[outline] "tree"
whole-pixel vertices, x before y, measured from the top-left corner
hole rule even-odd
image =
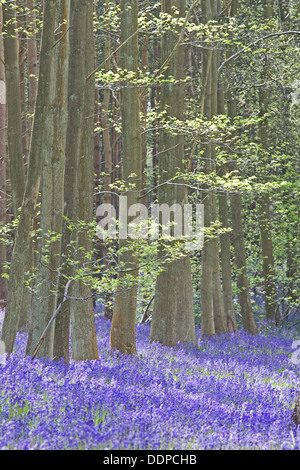
[[[185,254],[179,259],[163,264],[162,272],[157,276],[150,337],[150,341],[157,341],[167,346],[173,346],[179,341],[190,343],[196,342],[191,269],[189,254]],[[160,89],[160,110],[165,113],[167,121],[174,119],[181,121],[184,117],[185,88],[183,84],[185,57],[182,41],[183,32],[178,21],[186,16],[186,6],[183,0],[162,1],[162,12],[173,18],[176,26],[163,33],[161,47],[164,79]],[[187,191],[183,181],[173,185],[165,184],[167,180],[174,178],[178,172],[182,174],[185,170],[184,135],[179,131],[171,132],[162,127],[159,136],[159,158],[158,201],[159,205],[167,204],[170,209],[174,204],[178,204],[182,210],[187,202]],[[165,257],[166,253],[162,245],[159,255],[162,262]]]
[[[235,313],[233,297],[232,278],[231,251],[229,209],[228,190],[221,190],[218,195],[219,219],[223,229],[226,229],[220,235],[221,266],[224,306],[224,310],[227,322],[228,331],[236,331],[238,327]],[[225,102],[225,85],[224,80],[219,73],[218,80],[218,115],[226,115]],[[228,171],[229,164],[226,162],[217,168],[219,176],[225,176]],[[227,14],[233,16],[236,14],[237,2],[232,2],[230,9]],[[218,5],[218,16],[222,10],[223,2],[219,0]],[[222,52],[218,53],[218,62],[221,62]]]
[[[217,234],[210,234],[208,238],[205,240],[202,252],[202,282],[201,287],[202,309],[202,323],[201,336],[212,336],[216,333],[218,334],[227,332],[227,325],[222,294],[220,279],[219,244],[219,238]],[[208,43],[207,47],[203,51],[203,60],[202,64],[203,70],[202,98],[203,102],[203,115],[209,120],[218,114],[218,94],[217,90],[218,78],[217,68],[218,66],[218,56],[217,51],[213,43]],[[205,225],[208,229],[217,221],[217,207],[215,190],[207,186],[204,198],[205,221]],[[203,155],[205,171],[208,174],[216,172],[216,149],[213,143],[208,141],[204,143]],[[208,23],[217,17],[217,6],[215,2],[202,2],[202,10],[204,22]]]
[[[56,32],[65,19],[61,15],[63,1],[50,1],[44,3],[44,22],[40,58],[40,68],[38,90],[32,136],[30,148],[28,174],[24,198],[21,210],[11,262],[8,284],[8,297],[1,337],[5,344],[7,353],[12,353],[20,316],[21,303],[24,280],[24,268],[29,247],[33,221],[36,214],[36,205],[40,186],[41,172],[45,154],[53,152],[53,135],[56,123],[56,107],[52,105],[56,102],[59,86],[53,86],[59,76],[58,65],[58,58],[65,44],[57,40]]]
[[[69,20],[69,2],[63,1],[57,6],[56,23],[58,27],[54,35],[59,44],[59,48],[55,63],[55,73],[52,78],[56,84],[55,91],[51,97],[53,120],[47,130],[48,134],[47,140],[44,144],[44,154],[40,189],[41,193],[40,221],[39,228],[40,233],[38,258],[36,269],[35,292],[33,300],[29,335],[26,349],[26,353],[30,355],[48,322],[56,310],[59,275],[61,243],[60,237],[55,235],[61,233],[64,196],[65,150],[67,119],[67,103],[68,79],[69,43],[67,31]],[[52,328],[52,332],[47,337],[39,351],[39,355],[45,357],[52,357],[54,328]]]
[[[6,216],[6,142],[6,87],[5,78],[4,57],[4,53],[2,33],[2,10],[0,7],[0,224],[5,225],[7,221]],[[7,282],[6,277],[2,277],[5,273],[5,267],[7,258],[6,253],[6,245],[0,241],[0,307],[5,306],[7,295]]]
[[[94,60],[93,15],[92,0],[74,0],[71,5],[69,77],[68,88],[68,116],[66,142],[66,161],[64,185],[64,215],[65,219],[62,229],[61,257],[60,300],[65,289],[66,283],[71,280],[69,295],[71,299],[63,304],[61,311],[55,322],[54,349],[53,353],[56,360],[62,359],[69,361],[69,333],[71,320],[72,359],[77,360],[93,360],[98,358],[95,330],[92,295],[90,287],[84,284],[78,272],[83,271],[85,276],[91,271],[84,266],[90,259],[92,247],[88,232],[92,216],[93,202],[94,117],[94,97],[95,91],[93,78]],[[79,230],[80,221],[85,223],[83,229]]]
[[[27,26],[29,33],[27,40],[28,58],[28,111],[29,115],[28,122],[28,129],[29,133],[28,140],[30,143],[33,121],[37,91],[38,64],[36,36],[36,19],[35,0],[26,0],[26,4],[28,11],[26,17],[27,22]]]
[[[233,234],[233,241],[236,273],[236,279],[238,291],[238,298],[241,310],[242,319],[242,323],[245,330],[252,334],[257,334],[257,328],[255,322],[250,298],[249,285],[247,274],[246,254],[245,249],[244,232],[242,214],[242,199],[239,191],[231,191],[230,196],[231,215]],[[232,73],[232,63],[228,63],[226,71],[227,81],[227,113],[232,122],[237,117],[237,102],[236,98],[233,94],[230,85],[230,81]],[[231,6],[230,14],[233,18],[237,14],[238,0],[235,0]],[[236,160],[233,159],[229,166],[230,171],[238,172],[238,166]],[[227,47],[227,56],[232,57],[232,47]]]
[[[258,211],[261,240],[261,246],[263,262],[264,289],[265,293],[265,300],[266,318],[270,321],[275,321],[277,308],[277,294],[274,265],[273,250],[272,236],[270,214],[270,205],[269,196],[265,191],[258,197]],[[258,130],[261,149],[261,172],[264,183],[267,181],[266,164],[269,154],[268,119],[266,115],[268,112],[269,99],[268,82],[268,62],[269,60],[266,54],[263,68],[262,77],[263,84],[259,89],[259,101],[260,115],[261,119],[259,123]],[[273,14],[272,3],[270,0],[263,0],[264,12],[264,20],[268,23],[271,19]],[[283,7],[281,11],[283,15]]]
[[[103,92],[103,97],[101,113],[101,120],[103,141],[103,145],[105,169],[103,195],[102,199],[104,204],[112,204],[112,196],[110,188],[112,181],[112,153],[111,138],[109,124],[109,107],[111,96],[111,91],[109,88],[105,88]],[[107,17],[105,20],[105,27],[108,33],[105,37],[105,71],[108,72],[111,70],[111,39],[109,33],[109,24],[110,2],[106,0],[105,5],[105,10]],[[111,293],[107,292],[105,299],[105,316],[111,319],[113,311],[112,308],[112,299]],[[107,245],[102,244],[101,248],[101,253],[104,258],[104,264],[106,272],[108,272],[110,268],[110,262]]]
[[[138,263],[137,253],[130,247],[130,239],[121,239],[120,243],[118,285],[116,289],[113,316],[111,328],[110,341],[111,348],[126,354],[134,354],[136,350],[135,332],[137,289]],[[121,95],[122,139],[122,180],[126,188],[122,195],[127,197],[128,207],[140,203],[140,196],[142,172],[141,157],[141,136],[139,91],[137,85],[122,86]],[[121,0],[121,34],[120,39],[122,46],[120,64],[123,70],[131,72],[137,78],[139,53],[138,40],[138,0]],[[134,176],[134,184],[131,189],[132,175]],[[130,219],[124,222],[127,229]]]
[[[15,2],[7,2],[2,3],[3,21],[4,55],[7,96],[7,124],[8,144],[10,173],[13,214],[15,218],[18,216],[18,209],[22,206],[25,184],[25,177],[23,157],[22,134],[22,118],[21,105],[20,76],[18,46],[17,25],[16,14],[16,6]]]
[[[77,237],[77,258],[80,262],[79,267],[87,274],[92,271],[87,267],[91,259],[93,247],[91,234],[88,229],[93,223],[93,174],[94,126],[94,104],[95,84],[93,71],[95,54],[94,45],[93,10],[93,0],[81,1],[77,2],[82,10],[77,10],[74,4],[74,21],[71,26],[71,41],[84,40],[82,47],[83,56],[79,54],[83,61],[82,68],[84,73],[82,85],[84,83],[83,92],[82,129],[80,136],[80,146],[78,150],[78,187],[77,191],[78,197],[78,218],[87,225],[87,229],[80,230]],[[77,361],[90,360],[95,360],[99,358],[98,354],[92,294],[90,285],[80,278],[74,283],[72,292],[77,298],[86,300],[82,301],[71,300],[71,337],[72,359]],[[74,123],[73,118],[77,116],[69,114],[69,127]],[[75,21],[76,13],[80,24]]]

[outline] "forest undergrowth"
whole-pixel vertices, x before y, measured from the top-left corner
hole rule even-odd
[[[300,433],[291,422],[291,416],[299,388],[300,363],[292,358],[297,356],[293,343],[300,335],[295,329],[277,329],[262,323],[259,327],[260,335],[252,336],[241,330],[237,332],[200,341],[200,328],[197,329],[198,347],[177,344],[176,348],[167,348],[155,343],[149,343],[150,324],[138,324],[136,330],[138,354],[134,356],[125,356],[109,351],[110,322],[97,314],[96,321],[99,360],[93,361],[64,363],[25,357],[26,332],[18,334],[13,354],[8,359],[2,358],[0,366],[0,449],[43,449],[47,450],[74,449],[148,450],[257,449],[300,449]],[[0,330],[3,320],[3,311],[0,315]]]

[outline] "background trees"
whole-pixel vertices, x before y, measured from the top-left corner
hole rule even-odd
[[[69,359],[69,330],[71,325],[72,357],[77,360],[97,359],[93,306],[104,308],[109,316],[113,302],[111,347],[125,353],[135,353],[135,321],[152,311],[151,339],[172,347],[179,341],[196,342],[195,323],[201,316],[202,336],[225,333],[241,327],[255,335],[261,313],[278,324],[299,306],[299,131],[299,4],[294,2],[247,1],[112,1],[77,1],[43,2],[29,0],[21,2],[1,2],[2,29],[0,53],[6,68],[0,65],[0,86],[6,81],[8,99],[0,101],[0,221],[1,225],[0,266],[0,300],[7,297],[2,337],[10,354],[18,327],[32,309],[26,354],[30,355],[68,287],[68,298],[48,333],[38,355]],[[124,224],[134,221],[142,201],[151,217],[153,203],[172,205],[204,202],[205,242],[202,250],[186,251],[183,244],[175,238],[154,240],[147,236],[138,240],[107,238],[99,243],[96,227],[98,205],[111,203],[120,222],[124,214],[120,205],[126,195],[128,208],[136,204],[137,211]],[[24,284],[31,286],[29,305],[21,300]],[[23,133],[30,144],[28,162]],[[20,47],[20,37],[27,42],[27,50]],[[39,77],[37,98],[35,104],[37,73]]]

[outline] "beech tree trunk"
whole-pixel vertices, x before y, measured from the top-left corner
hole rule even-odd
[[[269,197],[267,193],[262,193],[258,199],[258,211],[261,240],[261,247],[263,262],[264,292],[265,296],[265,303],[266,317],[268,321],[275,321],[277,309],[277,295],[273,254],[273,248],[271,224],[269,211],[270,207]],[[263,177],[263,182],[267,182],[268,178],[265,167],[269,156],[268,127],[268,118],[263,116],[268,112],[269,95],[267,85],[263,85],[259,91],[259,97],[260,117],[263,119],[259,122],[258,131],[262,151],[260,158],[261,160],[260,165]],[[272,18],[273,10],[271,0],[264,0],[264,18],[267,22]],[[267,83],[268,59],[266,58],[263,68],[263,82]]]
[[[216,234],[206,239],[202,252],[202,276],[201,287],[202,309],[202,320],[201,337],[214,335],[227,332],[227,325],[220,279],[219,238]],[[217,49],[212,49],[214,44],[210,44],[208,48],[203,50],[203,74],[202,93],[203,113],[206,118],[210,119],[218,113],[218,89],[217,62],[218,58]],[[209,228],[217,219],[217,212],[216,191],[206,186],[206,193],[204,197],[205,223],[205,227]],[[205,142],[204,146],[204,158],[205,172],[209,174],[216,171],[216,154],[215,145],[210,142]],[[213,20],[217,15],[217,5],[215,1],[206,2],[202,2],[203,21],[206,22]]]
[[[213,299],[213,267],[214,263],[213,258],[214,243],[212,238],[205,236],[201,257],[202,264],[201,283],[201,338],[215,336],[214,310]],[[202,68],[203,72],[202,83],[202,112],[209,120],[212,115],[211,103],[212,83],[212,75],[211,70],[212,54],[211,50],[204,49],[202,59]],[[203,198],[204,210],[204,224],[205,228],[209,228],[213,220],[213,199],[211,191],[208,185],[203,185],[204,194]],[[211,147],[211,143],[207,142],[203,146],[203,150],[204,170],[206,174],[210,174],[212,170]],[[207,22],[212,16],[210,0],[209,2],[203,1],[201,2],[203,18],[203,22]]]
[[[36,36],[36,30],[35,32],[36,24],[35,0],[26,0],[26,4],[28,11],[26,16],[27,22],[27,27],[29,32],[29,36],[27,40],[27,50],[28,72],[28,111],[29,115],[28,120],[28,140],[30,145],[33,121],[36,100],[38,81],[38,66]]]
[[[88,227],[93,221],[93,177],[94,123],[94,96],[95,84],[94,75],[90,76],[94,69],[94,57],[95,53],[94,46],[93,11],[93,0],[84,1],[79,4],[83,3],[83,9],[79,17],[82,22],[79,28],[74,20],[72,31],[76,29],[79,37],[84,36],[84,73],[87,78],[84,83],[83,126],[81,137],[78,169],[79,173],[78,186],[78,218],[87,225],[84,229],[79,231],[77,238],[77,250],[80,269],[84,269],[88,275],[90,270],[85,265],[90,259],[93,250],[92,237]],[[80,278],[74,285],[72,292],[77,298],[86,300],[71,301],[71,337],[72,359],[76,361],[95,360],[99,358],[97,345],[93,301],[91,287]]]
[[[90,224],[93,199],[94,126],[94,98],[95,94],[93,76],[88,78],[94,68],[93,36],[92,19],[92,0],[73,0],[71,4],[70,19],[70,46],[68,96],[68,117],[66,143],[66,165],[64,185],[64,215],[67,219],[63,223],[61,251],[62,255],[62,264],[60,282],[60,299],[68,279],[72,279],[68,294],[71,298],[64,302],[61,310],[55,321],[55,329],[53,355],[56,360],[63,358],[67,362],[69,358],[70,320],[71,329],[72,360],[94,360],[98,358],[95,330],[93,306],[91,288],[83,283],[78,274],[78,270],[83,270],[84,274],[89,274],[89,270],[85,267],[85,263],[90,259],[92,247],[89,238],[88,222]],[[81,219],[85,223],[84,228],[79,230],[78,223]]]
[[[248,278],[247,274],[246,257],[244,238],[244,233],[242,215],[242,200],[240,192],[235,192],[230,194],[230,199],[231,217],[233,233],[233,243],[234,249],[235,265],[237,272],[237,277],[236,279],[238,291],[238,299],[241,310],[243,328],[251,334],[255,335],[258,331],[255,322],[251,303]],[[236,101],[230,90],[230,86],[228,86],[227,95],[227,112],[229,117],[233,120],[236,116]],[[238,6],[238,0],[234,0],[231,4],[229,14],[233,17],[236,15]],[[229,64],[226,71],[227,85],[229,84],[230,77],[232,70],[232,64]],[[235,162],[232,162],[229,166],[229,171],[237,171],[237,166]],[[232,55],[230,45],[227,49],[226,54],[229,58]]]
[[[7,131],[10,173],[13,214],[16,219],[18,211],[22,204],[25,186],[25,177],[23,156],[22,135],[22,117],[21,104],[20,75],[18,45],[17,26],[15,2],[6,2],[2,4],[3,20],[4,54],[7,95]]]
[[[64,193],[65,149],[67,117],[68,64],[69,50],[67,29],[69,22],[69,2],[65,0],[60,3],[60,9],[57,13],[57,24],[61,25],[56,32],[56,37],[60,45],[55,65],[56,75],[54,79],[56,83],[55,91],[52,97],[53,113],[53,120],[48,131],[47,150],[45,147],[42,172],[41,187],[40,227],[39,251],[36,269],[36,278],[29,335],[26,350],[27,355],[31,355],[42,333],[56,309],[60,259],[60,252],[61,244],[60,237],[56,237],[55,241],[51,241],[51,237],[62,232],[62,221]],[[38,353],[38,357],[52,357],[54,328],[52,327]]]
[[[7,162],[6,153],[6,86],[5,79],[4,56],[4,51],[2,31],[2,9],[0,6],[0,224],[6,224],[6,160]],[[0,310],[5,306],[7,297],[7,279],[1,275],[5,273],[4,267],[6,264],[7,257],[6,254],[6,245],[0,242]]]
[[[121,270],[118,276],[118,283],[115,295],[114,307],[110,338],[110,347],[126,354],[134,354],[136,350],[135,328],[137,291],[138,261],[137,255],[130,247],[130,240],[122,239],[119,244],[121,251],[119,258],[119,265]],[[135,174],[134,187],[123,192],[123,196],[127,196],[128,206],[140,203],[141,178],[142,176],[141,155],[142,150],[141,143],[140,104],[138,86],[130,85],[122,87],[121,94],[122,136],[123,149],[122,170],[122,180],[127,187],[132,181],[129,175]],[[137,74],[139,50],[138,45],[138,0],[121,0],[121,44],[124,44],[121,50],[120,64],[122,68]]]
[[[180,341],[190,343],[196,343],[191,269],[189,256],[187,255],[177,260],[167,263],[163,267],[164,271],[158,275],[156,283],[150,337],[150,341],[157,341],[164,345],[171,347]],[[161,110],[166,112],[167,117],[182,120],[184,115],[185,86],[180,82],[184,75],[185,55],[183,46],[177,42],[182,29],[178,25],[175,30],[171,30],[165,33],[162,38],[162,63],[169,60],[165,71],[166,82],[161,85],[160,94]],[[163,185],[162,183],[175,176],[178,171],[183,172],[185,168],[184,163],[185,156],[184,151],[184,134],[173,135],[165,130],[161,130],[159,138],[159,178],[158,201],[159,205],[166,204],[171,208],[173,204],[178,203],[183,210],[187,199],[187,192],[184,185]],[[162,4],[162,11],[172,16],[176,19],[184,18],[186,5],[184,0],[164,0]],[[179,83],[168,83],[169,77],[174,77]],[[160,255],[162,260],[166,251],[161,250]]]
[[[53,133],[56,116],[55,104],[57,96],[57,86],[55,86],[57,78],[57,59],[60,55],[60,48],[65,45],[57,40],[57,29],[62,25],[61,8],[63,0],[44,2],[44,20],[40,59],[40,71],[35,116],[30,149],[28,174],[24,200],[21,209],[20,218],[16,233],[15,243],[12,255],[8,285],[8,297],[1,337],[5,344],[7,353],[12,353],[19,322],[24,279],[24,269],[28,252],[33,221],[36,214],[36,206],[40,185],[41,172],[45,155],[53,150]]]
[[[105,168],[103,202],[105,204],[112,204],[111,184],[112,180],[112,152],[110,131],[109,118],[109,108],[111,96],[111,90],[107,87],[102,94],[104,94],[102,103],[101,118],[101,123],[103,131],[103,145]],[[105,71],[108,72],[111,67],[111,61],[109,58],[111,54],[111,41],[108,23],[105,27],[107,30],[107,34],[105,38]],[[112,304],[113,306],[113,300],[110,292],[105,292],[105,309],[104,316],[107,318],[112,319],[113,311]],[[105,272],[109,272],[110,266],[110,262],[108,250],[105,244],[102,244],[102,255],[104,259]],[[105,10],[109,15],[110,6],[110,2],[106,0],[105,5]]]
[[[37,90],[37,60],[36,37],[35,29],[36,25],[35,17],[36,17],[34,0],[26,0],[26,5],[28,9],[26,16],[26,26],[29,36],[27,40],[27,50],[25,44],[21,55],[20,52],[20,60],[22,60],[23,78],[23,82],[21,88],[23,92],[22,97],[23,148],[25,168],[25,174],[27,174],[28,168],[28,154],[30,145]],[[27,286],[24,286],[19,326],[19,330],[22,331],[30,326],[30,315],[33,297]],[[28,252],[25,271],[29,273],[36,264],[36,257],[35,252],[37,249],[36,237],[30,239],[30,246]],[[25,95],[25,69],[24,65],[25,63],[24,56],[27,51],[28,108],[25,105],[25,101],[23,98]],[[35,218],[34,226],[35,230],[38,226],[38,222]],[[22,74],[21,81],[22,83]]]
[[[213,294],[214,316],[216,334],[226,333],[228,331],[225,314],[222,289],[221,285],[220,272],[219,240],[219,236],[215,236],[212,241],[213,243]],[[218,113],[218,52],[216,48],[212,51],[211,74],[211,110],[212,116],[216,116]],[[217,221],[217,200],[216,189],[212,193],[212,201],[213,205],[212,210],[212,214],[213,222]],[[210,145],[211,153],[211,161],[212,171],[216,173],[216,149],[214,144]],[[212,19],[217,18],[217,3],[215,0],[211,0],[211,9]]]
[[[233,298],[232,281],[231,248],[230,235],[229,231],[226,231],[220,235],[221,263],[222,280],[224,307],[228,331],[234,331],[238,330],[234,306]],[[227,191],[221,191],[218,196],[219,215],[219,219],[224,229],[230,229],[229,214],[229,200]],[[224,115],[226,114],[225,105],[224,81],[219,76],[218,89],[218,114]],[[236,13],[237,5],[238,1],[233,1],[228,15],[234,16]],[[228,164],[226,163],[220,168],[219,172],[220,176],[224,176],[228,170]],[[223,0],[218,0],[218,14],[222,9]],[[219,62],[220,60],[220,53],[219,55]]]

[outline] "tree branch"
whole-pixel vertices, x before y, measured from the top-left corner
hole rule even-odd
[[[293,31],[286,31],[275,33],[271,33],[264,36],[258,39],[246,46],[242,49],[238,51],[223,62],[218,69],[218,73],[219,72],[230,62],[249,49],[250,49],[258,43],[262,41],[271,37],[275,37],[285,35],[290,35],[294,34],[296,35],[300,35],[300,31],[296,31],[291,30]]]

